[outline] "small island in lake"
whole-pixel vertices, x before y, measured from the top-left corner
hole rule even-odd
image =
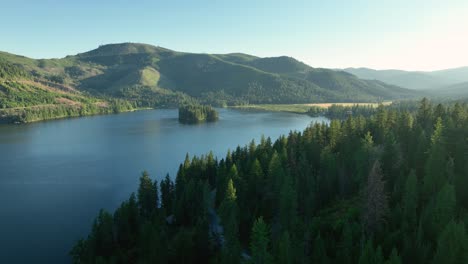
[[[191,104],[189,105],[184,105],[179,107],[179,122],[182,123],[189,124],[205,122],[214,122],[218,120],[218,112],[212,107],[208,105],[199,105]]]

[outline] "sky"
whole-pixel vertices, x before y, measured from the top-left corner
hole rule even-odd
[[[202,53],[223,53],[242,52],[262,57],[291,56],[314,67],[334,68],[365,67],[380,69],[433,70],[468,66],[468,0],[393,0],[389,1],[373,0],[268,0],[264,1],[246,0],[193,0],[189,1],[177,0],[163,1],[151,0],[0,0],[0,12],[2,20],[0,35],[0,50],[35,58],[58,58],[87,51],[109,43],[132,42],[145,43],[180,51]]]

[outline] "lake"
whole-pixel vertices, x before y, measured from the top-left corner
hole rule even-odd
[[[312,122],[328,122],[327,118],[313,118],[308,116],[288,113],[258,112],[250,112],[228,109],[219,109],[220,118],[219,122],[194,125],[179,124],[176,110],[148,110],[114,115],[98,116],[59,120],[21,125],[0,125],[0,200],[2,204],[0,212],[0,263],[70,263],[68,253],[75,241],[89,233],[93,221],[100,208],[112,211],[124,200],[128,198],[130,193],[136,191],[141,172],[146,169],[153,179],[162,179],[168,172],[173,178],[180,163],[184,160],[186,153],[193,155],[207,154],[211,149],[218,158],[223,158],[228,150],[245,145],[253,139],[258,143],[262,134],[275,139],[291,130],[303,130]]]

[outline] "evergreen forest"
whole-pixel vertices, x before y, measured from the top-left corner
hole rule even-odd
[[[74,263],[329,263],[389,264],[408,263],[468,263],[468,105],[463,102],[439,104],[424,99],[418,103],[397,107],[381,106],[365,115],[357,113],[343,114],[344,118],[334,119],[328,124],[312,124],[303,131],[292,131],[274,141],[264,137],[259,143],[253,142],[228,152],[225,157],[217,158],[211,153],[200,157],[186,157],[174,178],[167,176],[158,181],[143,171],[138,189],[112,213],[104,210],[100,211],[88,236],[75,244],[70,253]]]

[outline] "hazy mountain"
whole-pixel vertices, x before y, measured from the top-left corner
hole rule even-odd
[[[228,54],[199,54],[178,52],[146,44],[124,43],[104,45],[94,50],[60,59],[43,59],[37,60],[7,53],[0,53],[0,59],[9,68],[13,67],[23,73],[19,75],[4,74],[0,79],[0,84],[6,92],[0,93],[0,99],[12,106],[20,93],[24,98],[33,90],[37,93],[47,93],[54,89],[60,89],[56,92],[65,95],[70,91],[88,98],[97,97],[102,98],[121,98],[140,106],[161,107],[175,105],[182,101],[197,99],[214,104],[263,103],[294,103],[389,100],[416,96],[415,92],[378,81],[362,80],[351,74],[340,71],[313,68],[290,57],[261,58],[245,54],[236,53]],[[25,83],[26,81],[31,89],[18,89],[13,83]],[[21,106],[38,105],[37,99]],[[54,95],[55,101],[60,100]]]
[[[450,69],[445,70],[428,72],[418,71],[388,70],[377,70],[366,68],[346,68],[345,71],[355,75],[362,79],[377,80],[403,87],[411,89],[422,90],[441,88],[459,83],[468,81],[468,67],[464,67],[460,68]]]
[[[440,97],[445,97],[453,99],[457,99],[464,98],[468,97],[468,82],[464,82],[462,83],[458,83],[456,84],[429,90],[425,91],[429,94],[431,94]]]
[[[467,67],[463,67],[450,69],[436,71],[430,72],[430,75],[437,77],[442,78],[460,83],[463,82],[468,82],[468,65]]]

